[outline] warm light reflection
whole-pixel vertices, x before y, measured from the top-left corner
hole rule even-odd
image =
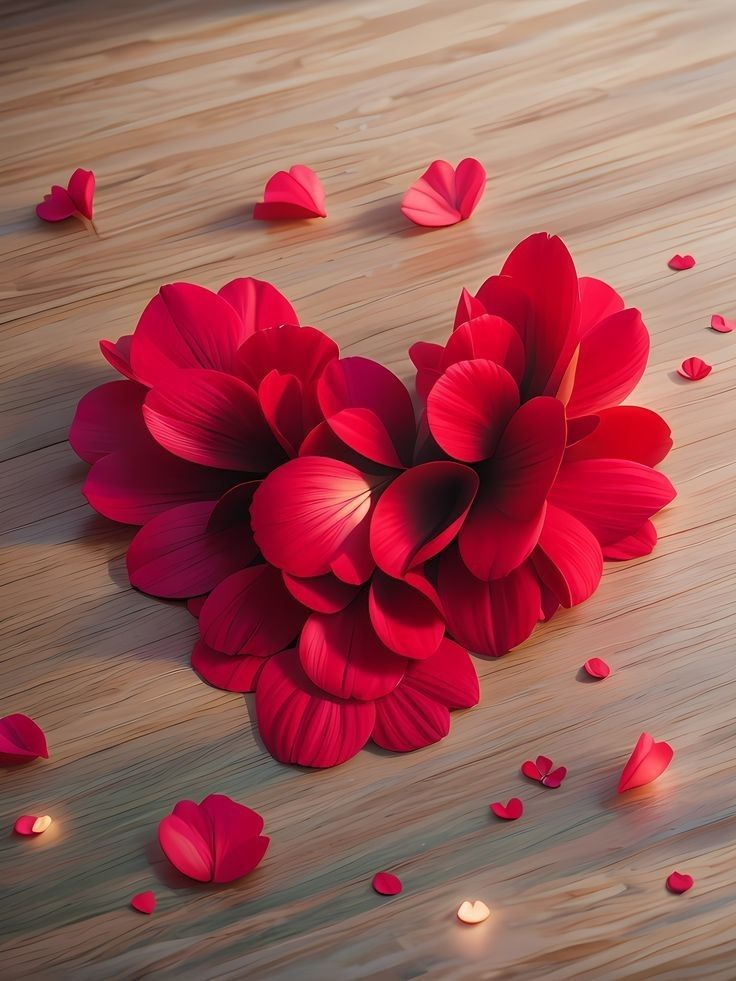
[[[52,817],[47,815],[37,817],[33,824],[31,829],[33,833],[38,834],[45,832],[49,828],[52,823]]]
[[[490,917],[490,910],[485,903],[479,900],[469,901],[467,900],[462,903],[457,912],[458,919],[467,924],[477,924],[483,922]]]

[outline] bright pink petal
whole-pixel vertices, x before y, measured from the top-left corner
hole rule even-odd
[[[647,363],[650,345],[649,333],[637,309],[626,309],[613,314],[589,330],[581,340],[571,397],[568,402],[567,411],[570,416],[578,416],[596,412],[617,405],[633,391],[643,374]]]
[[[668,877],[666,881],[667,888],[672,892],[676,894],[681,894],[686,892],[693,886],[694,882],[693,877],[688,874],[684,874],[674,870]]]
[[[173,508],[152,519],[134,537],[127,554],[127,566],[131,584],[142,591],[164,598],[185,598],[199,595],[212,589],[223,579],[247,565],[255,557],[255,547],[248,528],[247,518],[240,527],[230,527],[218,532],[208,531],[208,524],[215,502],[197,502]]]
[[[127,378],[131,380],[136,381],[130,360],[133,335],[123,335],[115,342],[103,339],[99,342],[100,350],[103,356],[114,369]]]
[[[425,659],[436,652],[444,635],[445,626],[442,614],[428,597],[404,581],[390,577],[377,570],[372,579],[369,595],[370,620],[377,635],[390,650],[413,659]]]
[[[719,333],[729,333],[736,329],[736,320],[727,318],[719,314],[712,314],[710,321],[710,328]]]
[[[286,454],[290,457],[295,457],[306,434],[307,427],[305,422],[302,385],[296,376],[289,374],[281,374],[274,369],[262,380],[258,388],[258,400],[264,416],[271,430]]]
[[[255,472],[266,472],[282,463],[286,455],[266,422],[255,391],[240,379],[219,372],[201,369],[171,372],[167,380],[149,392],[144,403],[143,414],[149,430],[159,444],[180,458],[209,467]]]
[[[234,371],[241,379],[256,389],[268,373],[275,369],[281,373],[295,375],[306,389],[313,385],[327,365],[338,357],[339,350],[334,341],[316,328],[305,326],[285,325],[265,330],[258,330],[246,339],[238,352]]]
[[[219,689],[239,693],[254,692],[262,669],[267,659],[248,655],[229,655],[212,650],[201,639],[194,647],[191,658],[191,667],[208,684]]]
[[[259,547],[268,561],[295,576],[307,577],[322,575],[330,571],[330,564],[338,555],[346,539],[370,513],[373,484],[369,476],[340,461],[314,456],[291,460],[270,474],[263,482],[254,497],[251,512],[254,534]]]
[[[327,693],[343,698],[356,698],[363,701],[368,701],[382,696],[393,690],[403,677],[407,662],[385,646],[372,627],[368,609],[367,595],[364,590],[350,605],[340,612],[332,614],[312,613],[302,631],[299,644],[299,656],[302,668],[313,683]]]
[[[668,767],[674,755],[674,749],[666,742],[656,742],[650,734],[642,732],[632,753],[624,767],[618,786],[618,794],[650,783],[657,779]]]
[[[313,611],[321,613],[335,613],[345,608],[355,597],[359,587],[342,581],[334,575],[330,573],[315,577],[305,578],[296,577],[284,572],[283,577],[284,584],[295,599]]]
[[[444,350],[439,367],[444,370],[455,363],[480,359],[491,361],[506,369],[518,384],[522,380],[525,368],[525,353],[523,344],[517,330],[503,318],[485,313],[457,327],[452,333]]]
[[[587,660],[583,666],[584,670],[588,676],[597,680],[602,680],[610,676],[611,672],[610,666],[602,659],[595,657]]]
[[[0,718],[0,765],[12,765],[26,762],[40,757],[45,758],[49,756],[45,734],[39,725],[29,717],[23,714],[15,713]]]
[[[456,310],[454,322],[453,330],[470,321],[487,313],[486,309],[481,300],[474,296],[465,288],[463,288]]]
[[[79,401],[69,433],[69,441],[76,454],[86,462],[91,464],[110,453],[118,450],[134,448],[150,440],[142,415],[142,406],[147,390],[142,386],[130,381],[113,381],[91,390]]]
[[[647,408],[635,406],[618,406],[599,411],[597,427],[566,449],[565,462],[598,458],[616,458],[632,460],[653,467],[663,460],[672,446],[671,430],[662,417]]]
[[[678,370],[678,374],[685,379],[696,381],[701,380],[708,376],[712,370],[712,366],[699,357],[691,357],[684,360]]]
[[[51,189],[50,193],[44,196],[44,200],[36,206],[36,215],[44,221],[55,222],[64,220],[75,214],[77,209],[67,190],[55,184]]]
[[[93,217],[93,207],[95,187],[95,176],[93,172],[79,168],[74,171],[69,180],[67,190],[78,212],[90,221]]]
[[[374,726],[376,711],[374,703],[340,699],[322,692],[312,684],[304,673],[295,650],[276,655],[268,660],[260,676],[256,696],[256,711],[260,735],[269,752],[279,761],[311,767],[331,767],[342,763],[354,756],[366,743]]]
[[[366,358],[352,357],[333,361],[326,366],[319,380],[318,393],[320,407],[329,425],[341,440],[365,457],[390,467],[409,465],[415,440],[416,426],[411,398],[405,386],[393,373],[378,363]]]
[[[226,372],[231,370],[236,352],[245,337],[244,327],[239,315],[226,299],[200,286],[186,283],[164,285],[146,307],[137,325],[131,347],[131,361],[136,377],[147,384],[153,385],[165,380],[171,371],[178,368],[203,368]]]
[[[603,281],[590,277],[579,277],[579,283],[580,299],[581,337],[585,336],[589,330],[596,326],[599,322],[624,309],[624,302],[620,295],[609,285]]]
[[[401,893],[403,889],[403,885],[400,879],[392,873],[382,871],[375,874],[372,880],[372,887],[376,893],[382,895],[393,896]]]
[[[549,505],[537,548],[534,554],[534,565],[543,582],[553,591],[562,606],[568,608],[584,601],[595,591],[601,579],[603,567],[603,558],[598,541],[585,525],[565,511]]]
[[[466,158],[454,169],[447,161],[435,160],[425,172],[404,194],[401,205],[402,214],[419,226],[436,227],[451,225],[468,218],[476,207],[485,189],[486,173],[481,164],[473,158]]]
[[[370,535],[371,549],[377,564],[382,570],[395,578],[402,578],[409,569],[422,563],[443,550],[453,539],[464,521],[478,488],[478,477],[470,468],[450,461],[437,461],[416,466],[403,473],[392,483],[379,499],[371,522]]]
[[[268,181],[264,189],[264,202],[254,205],[253,216],[255,220],[273,220],[326,217],[324,189],[318,176],[311,168],[303,165],[294,165],[288,172],[280,171],[274,174]]]
[[[487,459],[492,455],[503,431],[519,404],[518,388],[511,375],[496,363],[485,359],[453,363],[434,385],[427,399],[427,417],[430,429],[439,446],[451,456],[464,462],[476,462]]]
[[[300,321],[293,307],[286,297],[270,283],[249,277],[242,277],[229,282],[217,292],[234,308],[241,319],[243,340],[256,331],[274,328],[285,324],[299,325]]]
[[[650,554],[657,542],[657,531],[652,522],[648,520],[634,533],[602,547],[603,557],[607,560],[614,560],[623,561],[644,556]]]
[[[674,254],[668,262],[669,268],[676,271],[688,270],[696,265],[696,260],[692,255],[686,254],[687,255]]]
[[[500,802],[495,802],[489,805],[494,816],[504,820],[516,820],[522,816],[523,812],[523,802],[518,798],[511,798],[505,805]]]
[[[147,915],[152,914],[156,907],[156,896],[151,890],[139,893],[133,896],[130,901],[130,906],[137,911]]]

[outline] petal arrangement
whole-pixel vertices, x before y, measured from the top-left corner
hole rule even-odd
[[[671,449],[670,427],[651,409],[621,405],[645,370],[650,338],[641,317],[605,282],[579,276],[562,240],[540,232],[521,242],[474,296],[464,290],[446,344],[418,342],[410,352],[417,369],[418,413],[404,383],[379,363],[360,357],[341,357],[337,345],[317,328],[301,325],[291,303],[272,285],[250,278],[234,280],[215,293],[185,282],[164,286],[146,307],[132,335],[101,343],[102,353],[123,378],[93,389],[80,402],[69,436],[76,453],[92,466],[83,489],[91,506],[112,520],[141,526],[127,553],[128,573],[133,586],[161,598],[188,600],[200,627],[191,665],[208,683],[234,692],[256,691],[256,716],[263,742],[278,761],[325,768],[349,760],[370,740],[385,749],[404,753],[437,742],[449,733],[451,711],[476,705],[480,688],[469,652],[499,657],[526,639],[538,623],[588,598],[599,585],[604,562],[649,554],[657,540],[651,518],[675,497],[674,487],[655,467]],[[535,778],[552,787],[565,775],[548,771]]]

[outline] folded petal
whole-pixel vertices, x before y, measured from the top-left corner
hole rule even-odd
[[[91,390],[79,401],[69,433],[69,441],[76,454],[87,463],[92,463],[114,451],[136,447],[151,441],[142,416],[142,406],[147,390],[142,386],[130,381],[112,381]]]
[[[137,325],[131,347],[131,361],[136,377],[147,384],[153,385],[165,380],[173,368],[204,368],[226,372],[231,370],[235,353],[244,338],[244,328],[240,316],[226,299],[200,286],[186,283],[164,285],[146,307]]]
[[[523,343],[526,344],[529,327],[532,319],[531,304],[523,288],[523,284],[517,283],[508,275],[496,275],[488,278],[481,286],[475,298],[476,302],[482,306],[482,312],[497,316],[507,321],[516,329]]]
[[[534,565],[544,584],[553,591],[562,606],[568,608],[578,604],[589,598],[598,586],[603,572],[603,557],[599,543],[587,527],[570,514],[554,506],[549,505],[537,548],[534,554]]]
[[[434,385],[427,399],[427,417],[430,430],[440,447],[451,456],[464,462],[476,462],[489,458],[493,453],[503,431],[519,404],[518,388],[509,372],[487,358],[453,363]]]
[[[487,176],[484,166],[475,158],[464,158],[457,166],[455,173],[456,197],[458,210],[463,220],[467,219],[473,213],[484,193]]]
[[[217,532],[208,532],[208,524],[215,502],[196,502],[175,507],[153,518],[136,534],[127,552],[127,566],[131,584],[142,591],[164,598],[188,598],[207,592],[228,576],[247,565],[255,557],[255,548],[246,523]]]
[[[373,729],[376,711],[374,703],[340,699],[320,691],[304,674],[295,651],[286,651],[268,659],[259,679],[256,695],[256,712],[260,735],[268,751],[279,761],[311,767],[331,767],[342,763],[354,756],[366,743]]]
[[[254,332],[280,326],[286,324],[297,326],[300,322],[293,307],[286,297],[270,283],[249,277],[242,277],[228,282],[218,292],[235,310],[241,319],[243,340]]]
[[[609,285],[603,281],[590,277],[579,277],[579,283],[580,299],[581,337],[585,336],[597,324],[611,315],[624,309],[624,302],[620,295]]]
[[[486,309],[482,302],[471,294],[466,288],[463,288],[456,310],[453,329],[454,331],[460,326],[470,321],[487,313]]]
[[[74,203],[77,211],[90,221],[93,217],[93,204],[95,188],[95,176],[92,171],[79,168],[74,171],[69,180],[67,188],[69,195]]]
[[[39,725],[28,716],[20,713],[14,713],[0,718],[0,765],[13,765],[26,762],[39,757],[48,758],[49,754],[45,734]]]
[[[370,534],[371,550],[378,566],[391,577],[402,578],[409,569],[426,561],[443,550],[457,534],[475,497],[478,487],[478,475],[469,468],[451,461],[436,461],[416,466],[401,474],[389,486],[379,499],[371,521]]]
[[[309,612],[286,589],[279,570],[268,564],[261,564],[239,570],[221,581],[214,588],[205,602],[199,617],[200,632],[203,640],[210,648],[228,655],[250,655],[263,658],[283,650],[294,641]]]
[[[617,405],[631,393],[644,373],[648,359],[650,343],[649,334],[637,309],[626,309],[614,313],[591,328],[581,340],[572,393],[568,403],[568,415],[575,416],[589,414]]]
[[[369,609],[371,622],[377,635],[390,650],[412,659],[425,659],[435,654],[444,636],[445,625],[442,613],[428,596],[405,581],[392,578],[377,570],[372,579],[369,594]]]
[[[450,731],[450,715],[447,707],[413,687],[401,685],[391,693],[375,703],[375,723],[372,734],[372,741],[382,748],[394,752],[410,752],[427,746],[442,740]]]
[[[256,812],[224,795],[212,794],[203,800],[200,806],[205,812],[210,824],[214,855],[213,882],[224,883],[236,880],[253,870],[261,861],[271,840],[260,834],[264,824],[262,817]]]
[[[51,189],[50,193],[44,196],[44,200],[36,206],[36,215],[44,221],[53,222],[65,220],[76,213],[76,205],[65,188],[55,184]]]
[[[323,613],[335,613],[345,608],[355,597],[359,587],[342,581],[334,575],[330,573],[315,577],[305,578],[296,577],[285,572],[282,573],[284,584],[295,599],[313,611]]]
[[[404,194],[401,205],[402,213],[415,224],[428,227],[435,227],[451,225],[468,218],[475,209],[485,191],[486,173],[481,163],[473,158],[465,158],[456,169],[445,160],[435,160],[425,172]]]
[[[115,342],[103,339],[99,342],[100,350],[103,356],[114,369],[127,378],[136,381],[130,360],[132,340],[133,335],[123,335]]]
[[[647,408],[626,405],[603,409],[597,414],[598,424],[593,430],[567,449],[565,455],[565,462],[598,458],[618,458],[630,460],[654,467],[665,458],[672,446],[671,430],[662,417]]]
[[[191,667],[207,684],[222,690],[243,693],[255,691],[259,675],[267,659],[249,655],[231,656],[211,649],[200,639],[195,646],[191,658]]]
[[[275,369],[281,373],[295,375],[306,389],[314,384],[327,364],[338,357],[339,350],[334,341],[315,328],[285,325],[255,332],[246,339],[238,352],[234,370],[239,377],[255,389],[270,371]]]
[[[646,785],[654,781],[667,769],[673,758],[674,754],[673,748],[666,741],[656,742],[649,733],[644,732],[640,736],[635,747],[623,769],[617,790],[619,794],[635,788]]]
[[[650,554],[657,542],[657,531],[652,522],[648,520],[635,532],[615,542],[602,547],[603,557],[607,560],[617,560],[622,561],[640,557]]]
[[[502,578],[522,564],[531,554],[538,540],[544,520],[546,506],[543,502],[539,510],[528,518],[518,518],[510,516],[500,510],[495,501],[495,489],[491,482],[481,483],[481,488],[458,536],[459,549],[463,560],[474,576],[485,581]]]
[[[271,430],[288,457],[295,457],[306,433],[302,385],[297,377],[291,374],[281,374],[275,369],[265,376],[258,387],[258,400],[265,418]]]
[[[286,456],[267,423],[254,390],[238,378],[219,372],[201,369],[171,372],[167,379],[149,392],[144,404],[143,413],[148,429],[159,444],[180,458],[209,467],[255,472],[266,472],[282,463]]]
[[[316,173],[305,165],[294,165],[287,171],[278,171],[268,181],[264,189],[264,202],[254,205],[253,216],[255,220],[281,220],[326,217],[324,189]]]

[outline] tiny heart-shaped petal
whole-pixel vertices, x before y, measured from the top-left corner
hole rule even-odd
[[[520,799],[514,797],[509,800],[506,805],[500,802],[495,802],[490,804],[490,809],[495,816],[504,820],[515,820],[521,817],[523,813],[523,804]]]
[[[657,779],[668,767],[674,755],[674,749],[666,742],[656,742],[650,734],[645,732],[641,734],[633,751],[623,769],[617,792],[621,793],[650,783]]]
[[[490,914],[490,910],[486,904],[480,900],[470,901],[466,900],[460,906],[457,911],[457,916],[460,921],[469,924],[477,924],[482,922],[489,918]]]
[[[592,678],[599,680],[607,678],[611,673],[611,668],[604,660],[595,657],[586,661],[583,666],[586,673]]]
[[[521,769],[522,774],[528,778],[540,783],[549,788],[555,789],[559,787],[567,774],[567,770],[564,766],[553,770],[553,763],[551,759],[540,755],[533,761],[526,761],[522,764]]]
[[[14,822],[14,832],[21,835],[26,836],[38,835],[46,831],[52,823],[52,818],[48,815],[39,816],[31,815],[22,815]]]
[[[705,378],[712,370],[712,366],[697,356],[685,359],[678,370],[678,374],[685,379],[696,381]]]
[[[154,893],[150,890],[134,895],[130,901],[130,906],[139,912],[149,915],[156,909],[156,898]]]
[[[712,314],[710,322],[710,327],[715,331],[721,333],[729,333],[736,329],[736,320],[729,319],[719,314]]]
[[[375,874],[372,880],[372,886],[375,892],[381,895],[392,896],[401,893],[403,889],[403,884],[397,876],[388,872],[382,871]]]
[[[269,178],[264,189],[263,202],[255,205],[253,211],[253,219],[266,221],[323,218],[327,217],[325,206],[325,192],[319,177],[312,169],[304,165],[294,165],[287,171],[279,171]]]
[[[401,212],[415,224],[426,227],[439,227],[452,225],[469,218],[477,206],[485,190],[486,172],[481,163],[474,158],[464,158],[455,169],[446,160],[434,160],[425,172],[404,194],[401,205]]]
[[[695,266],[696,262],[695,258],[688,254],[686,255],[674,254],[668,262],[669,268],[678,271],[686,270]]]
[[[684,874],[674,870],[668,877],[666,881],[667,887],[670,891],[677,894],[681,894],[688,891],[692,887],[694,883],[693,877],[688,874]]]
[[[81,217],[91,222],[93,215],[95,184],[95,176],[93,172],[78,167],[70,177],[66,188],[56,185],[52,186],[50,193],[44,196],[44,200],[36,207],[37,216],[46,222],[58,222],[73,216]]]

